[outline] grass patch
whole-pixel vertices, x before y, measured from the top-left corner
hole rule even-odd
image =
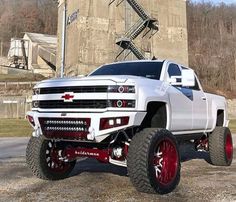
[[[46,79],[45,77],[39,74],[27,73],[23,74],[0,74],[0,82],[19,82],[36,81],[40,81]]]
[[[0,119],[0,137],[27,137],[31,136],[33,129],[32,131],[32,127],[31,127],[26,119]]]
[[[232,133],[236,133],[236,119],[232,119],[234,120],[230,120],[229,125],[229,127]]]

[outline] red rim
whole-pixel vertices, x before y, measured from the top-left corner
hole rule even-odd
[[[233,147],[232,140],[230,132],[228,135],[227,133],[226,140],[225,149],[227,160],[231,160],[232,159],[233,151]]]
[[[63,151],[59,149],[56,146],[55,142],[49,141],[47,145],[46,154],[46,162],[49,169],[54,172],[61,173],[65,172],[69,167],[70,166],[69,163],[63,161],[58,158],[60,158],[59,153]]]
[[[178,164],[179,160],[178,153],[175,144],[169,139],[163,139],[157,146],[157,148],[154,154],[154,161],[153,161],[156,177],[157,181],[162,184],[165,185],[169,184],[170,183],[175,179],[177,172],[178,168]]]

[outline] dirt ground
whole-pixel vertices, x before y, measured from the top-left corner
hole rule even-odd
[[[153,195],[137,192],[130,182],[126,169],[111,165],[98,163],[95,159],[85,159],[78,161],[72,175],[67,179],[59,181],[45,181],[38,179],[32,175],[31,171],[27,168],[24,158],[9,159],[0,161],[0,201],[21,201],[25,202],[30,201],[164,201],[228,201],[236,201],[236,156],[231,167],[216,167],[211,165],[206,162],[209,157],[207,153],[194,151],[191,146],[185,146],[181,151],[182,161],[181,180],[179,185],[175,191],[167,195],[162,196],[158,195]]]

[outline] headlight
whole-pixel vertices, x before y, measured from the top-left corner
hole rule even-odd
[[[33,95],[39,95],[40,93],[40,88],[37,88],[33,89]]]
[[[108,107],[119,108],[135,108],[135,100],[109,100],[108,103]]]
[[[126,86],[120,85],[122,86],[116,85],[118,86],[108,86],[108,92],[117,93],[135,93],[135,87],[133,86]]]

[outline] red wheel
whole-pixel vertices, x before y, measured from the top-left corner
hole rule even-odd
[[[145,129],[139,133],[134,136],[130,144],[128,155],[127,163],[128,171],[131,181],[138,191],[150,193],[154,193],[165,194],[170,192],[174,190],[179,183],[180,179],[180,159],[178,147],[177,142],[175,138],[172,133],[164,129],[161,130],[149,128],[151,129]]]
[[[51,141],[48,141],[47,144],[45,153],[46,157],[46,163],[48,167],[48,168],[51,172],[60,173],[58,174],[63,173],[69,169],[70,168],[70,164],[67,162],[62,161],[64,160],[60,160],[60,158],[59,154],[63,151],[63,147],[60,149],[55,142]]]
[[[154,154],[154,167],[157,181],[161,184],[163,185],[167,185],[171,183],[175,179],[178,169],[178,165],[179,159],[177,150],[175,145],[171,140],[166,138],[167,139],[162,140],[157,146],[157,148]]]
[[[233,145],[232,136],[230,131],[229,128],[225,127],[216,127],[214,131],[209,135],[209,150],[211,162],[213,165],[220,166],[230,166],[232,162],[233,156]]]
[[[63,161],[63,159],[60,159],[60,154],[66,146],[65,143],[61,142],[56,142],[44,139],[44,138],[45,137],[41,136],[37,138],[32,136],[27,146],[26,153],[26,161],[28,165],[31,169],[33,173],[33,174],[42,179],[51,180],[57,180],[67,178],[70,173],[74,167],[76,162],[77,161],[67,162]]]
[[[233,147],[232,138],[230,133],[228,133],[226,137],[225,148],[226,157],[229,162],[232,158],[233,154]]]

